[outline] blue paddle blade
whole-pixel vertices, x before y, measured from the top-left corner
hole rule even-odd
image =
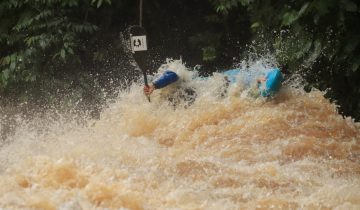
[[[280,87],[281,87],[281,83],[283,79],[283,77],[279,69],[278,68],[271,70],[267,75],[266,88],[267,90],[275,92],[279,91]]]
[[[266,90],[262,91],[262,95],[266,97],[268,96],[272,96],[278,92],[280,90],[282,81],[283,81],[283,77],[281,71],[277,68],[273,69],[267,73],[266,78],[266,82],[265,89]]]

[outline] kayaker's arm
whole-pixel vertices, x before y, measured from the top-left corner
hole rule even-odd
[[[168,70],[163,73],[163,74],[160,78],[154,81],[150,84],[149,85],[144,87],[144,94],[149,96],[150,95],[151,95],[154,90],[163,88],[175,82],[179,79],[179,77],[175,72]]]

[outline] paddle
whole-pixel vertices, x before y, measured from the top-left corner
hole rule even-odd
[[[129,27],[130,43],[133,56],[135,60],[143,74],[145,86],[148,86],[148,83],[146,71],[148,70],[148,63],[146,62],[147,54],[147,45],[146,32],[144,28],[140,26],[136,25]],[[147,97],[150,103],[150,96],[147,96]]]

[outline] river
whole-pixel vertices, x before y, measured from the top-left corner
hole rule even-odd
[[[102,111],[99,119],[89,119],[85,125],[62,117],[37,119],[21,124],[14,134],[0,148],[0,209],[88,210],[109,209],[177,209],[204,209],[209,210],[230,209],[360,209],[360,125],[349,118],[345,118],[338,114],[336,106],[324,97],[324,92],[314,90],[307,92],[295,85],[286,84],[276,98],[269,100],[249,97],[245,94],[231,94],[227,97],[219,97],[216,93],[218,81],[216,75],[206,81],[198,81],[198,96],[194,104],[185,108],[181,106],[175,108],[162,100],[159,93],[153,93],[150,104],[142,93],[142,84],[134,83],[126,89]]]

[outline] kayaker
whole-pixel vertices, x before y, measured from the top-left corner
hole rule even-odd
[[[158,89],[162,89],[164,90],[160,93],[160,97],[164,98],[169,101],[171,105],[176,106],[179,104],[183,104],[186,107],[192,104],[195,100],[197,95],[194,89],[190,84],[189,80],[191,80],[189,75],[182,75],[187,78],[181,78],[177,72],[170,70],[165,70],[158,79],[155,80],[147,86],[144,86],[144,93],[146,96],[150,96],[154,90]]]
[[[258,76],[255,80],[255,84],[250,84],[253,88],[251,95],[256,97],[259,96],[266,97],[270,97],[274,96],[280,90],[282,82],[284,79],[282,74],[279,68],[274,68],[267,71],[264,75]],[[159,78],[155,80],[147,86],[144,87],[144,94],[148,96],[152,94],[154,90],[161,89],[177,82],[180,78],[174,71],[170,70],[166,70]],[[241,69],[235,69],[229,70],[223,72],[227,87],[231,84],[236,83],[239,78],[239,74],[241,74]],[[195,91],[187,89],[187,92],[191,93],[191,97],[195,95]],[[184,94],[182,97],[186,96],[186,90]],[[193,100],[195,98],[189,97]]]

